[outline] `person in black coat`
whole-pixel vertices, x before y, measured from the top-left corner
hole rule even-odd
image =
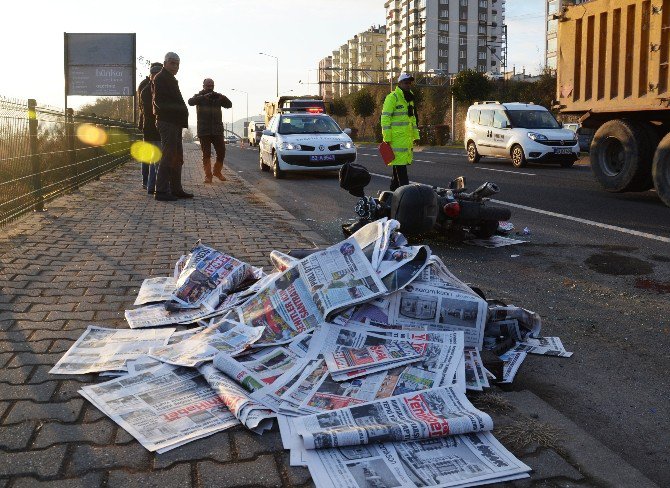
[[[153,111],[156,118],[156,125],[160,136],[162,154],[157,175],[155,199],[161,201],[173,201],[179,198],[192,198],[193,194],[184,191],[181,180],[183,161],[182,130],[188,126],[188,109],[183,99],[175,76],[179,70],[180,60],[176,53],[168,52],[165,56],[163,67],[152,82],[153,90]]]
[[[160,136],[156,126],[156,120],[153,113],[152,88],[151,82],[163,67],[163,63],[151,63],[150,74],[140,85],[138,90],[139,108],[139,127],[142,131],[143,135],[143,139],[146,143],[154,145],[158,151],[161,145]],[[144,185],[150,195],[154,195],[156,182],[156,176],[159,164],[153,161],[151,162],[142,162],[142,170]],[[146,170],[146,179],[144,177]]]
[[[151,80],[148,75],[144,80],[142,80],[138,86],[136,93],[136,100],[138,105],[139,111],[138,128],[143,131],[144,120],[143,109],[141,101],[141,93],[144,88],[150,84]],[[149,163],[141,162],[142,187],[147,190],[147,184],[150,170]]]
[[[214,81],[207,77],[203,82],[203,89],[188,100],[189,106],[196,106],[197,116],[197,134],[200,142],[203,158],[203,166],[205,174],[205,183],[212,183],[212,176],[216,176],[220,181],[225,181],[222,171],[225,154],[225,145],[223,135],[224,131],[222,117],[222,108],[232,108],[232,102],[225,96],[214,91]],[[211,145],[215,146],[216,158],[213,174],[211,167]]]

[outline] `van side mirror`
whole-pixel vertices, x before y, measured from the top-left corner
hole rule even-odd
[[[263,130],[262,134],[268,136],[272,137],[276,134],[275,133],[268,129],[264,129],[266,130]]]
[[[352,132],[353,131],[349,128],[345,128],[343,131],[346,135],[350,136]]]

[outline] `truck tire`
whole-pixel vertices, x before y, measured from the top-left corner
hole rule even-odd
[[[651,127],[646,127],[633,121],[616,119],[606,122],[597,131],[592,142],[590,152],[591,168],[595,177],[604,189],[611,192],[642,191],[649,189],[651,169],[651,163],[654,149],[652,132]]]
[[[670,206],[670,132],[660,142],[654,156],[652,171],[654,185],[657,193],[665,205]]]
[[[645,146],[649,154],[649,159],[652,163],[644,165],[644,173],[640,180],[639,191],[646,191],[653,188],[654,186],[652,174],[652,170],[653,158],[660,141],[661,136],[658,127],[650,123],[642,123],[643,135],[646,137]]]

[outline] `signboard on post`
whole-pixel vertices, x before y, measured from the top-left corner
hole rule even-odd
[[[74,95],[83,96],[133,96],[135,91],[135,75],[136,33],[64,33],[65,64],[65,97]]]

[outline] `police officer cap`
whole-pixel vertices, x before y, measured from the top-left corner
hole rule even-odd
[[[414,81],[414,77],[407,73],[401,73],[398,79],[398,83],[403,81],[405,80]]]

